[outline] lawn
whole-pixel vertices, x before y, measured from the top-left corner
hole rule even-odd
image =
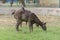
[[[25,23],[23,23],[23,27],[18,29],[22,29],[22,31],[17,32],[15,28],[15,24],[16,22],[15,22],[15,19],[12,16],[6,16],[6,15],[5,16],[2,16],[0,15],[0,40],[60,40],[60,22],[58,21],[59,19],[58,17],[57,18],[55,16],[53,19],[55,18],[56,19],[56,21],[54,21],[50,19],[51,21],[48,21],[46,26],[47,26],[47,31],[44,31],[41,29],[41,27],[38,28],[38,27],[37,27],[34,25],[34,31],[32,32],[30,34],[28,25],[26,26]],[[53,17],[51,16],[51,17]],[[11,17],[12,17],[12,18]],[[52,21],[53,21],[53,22]]]

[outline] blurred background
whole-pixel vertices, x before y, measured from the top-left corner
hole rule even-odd
[[[54,7],[55,9],[55,7],[59,8],[60,6],[60,0],[0,0],[0,6],[11,6],[10,4],[14,5],[13,6],[18,6],[16,5],[21,6],[21,2],[23,5],[26,5],[26,7],[32,7],[30,6],[35,7]]]

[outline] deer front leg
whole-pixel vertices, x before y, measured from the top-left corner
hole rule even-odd
[[[20,28],[22,28],[22,22],[20,22]]]
[[[33,30],[33,26],[32,22],[29,22],[29,29],[31,33]]]

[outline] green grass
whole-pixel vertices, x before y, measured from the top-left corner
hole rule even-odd
[[[47,24],[48,28],[47,26],[47,31],[46,32],[41,29],[42,28],[37,28],[35,25],[34,30],[31,34],[29,31],[28,26],[24,25],[23,26],[21,29],[23,30],[18,32],[17,32],[14,26],[15,25],[0,25],[0,40],[60,40],[60,29],[59,25],[57,26],[48,26]]]

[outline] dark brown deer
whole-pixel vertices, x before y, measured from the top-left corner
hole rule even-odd
[[[17,10],[17,11],[13,9],[11,10],[12,14],[13,16],[14,14],[14,18],[17,20],[18,20],[18,18],[23,16],[22,13],[25,14],[26,13],[23,13],[24,12],[24,8],[23,7],[23,11],[21,10]],[[21,28],[22,26],[22,24],[23,20],[20,25]],[[31,11],[25,10],[26,12],[30,12]],[[40,25],[36,24],[37,27],[40,27],[38,26]],[[26,26],[27,25],[27,21],[23,21],[26,22]],[[19,19],[20,20],[21,20],[21,18]],[[27,15],[28,15],[28,14],[27,13]]]
[[[20,11],[13,12],[14,16],[17,20],[16,28],[18,32],[19,31],[18,27],[19,29],[19,23],[20,25],[23,21],[28,22],[29,22],[29,27],[31,33],[33,30],[33,24],[35,23],[41,26],[43,30],[46,30],[46,23],[41,22],[35,14],[30,11],[26,10],[21,11],[23,10],[18,10]]]

